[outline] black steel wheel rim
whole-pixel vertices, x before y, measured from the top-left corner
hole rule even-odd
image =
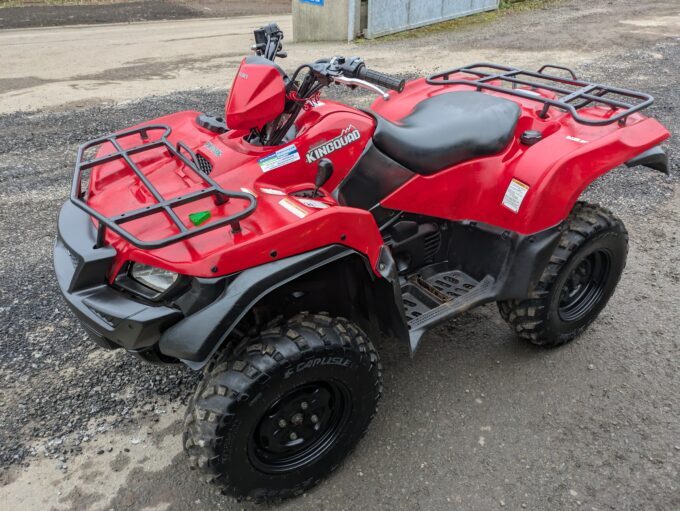
[[[334,446],[348,422],[351,410],[350,390],[342,383],[334,380],[328,380],[303,384],[286,392],[267,409],[251,435],[248,448],[251,461],[256,468],[267,473],[284,473],[298,469],[320,458]]]
[[[602,249],[593,251],[578,261],[566,279],[560,292],[558,311],[561,320],[565,322],[574,322],[582,319],[600,303],[604,295],[611,272],[612,258],[610,252]]]

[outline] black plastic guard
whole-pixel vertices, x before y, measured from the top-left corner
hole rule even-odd
[[[493,276],[495,281],[490,299],[495,301],[526,298],[540,278],[561,236],[562,224],[557,225],[543,231],[529,235],[524,235],[485,224],[473,222],[463,222],[450,225],[451,236],[455,242],[449,252],[449,260],[453,269],[460,269],[480,282],[487,275]]]
[[[252,306],[271,291],[299,277],[320,267],[355,253],[355,252],[340,245],[333,245],[299,255],[286,258],[246,270],[240,273],[233,279],[219,298],[209,305],[168,329],[162,334],[159,344],[160,353],[179,359],[192,368],[200,368],[206,363]]]
[[[60,282],[64,282],[68,291],[73,292],[105,283],[108,270],[116,254],[115,248],[109,247],[94,248],[96,243],[96,230],[90,217],[70,202],[66,202],[61,209],[58,219],[58,241],[63,244],[65,253],[71,260],[72,265],[65,264],[59,265],[55,264],[55,269]]]
[[[395,338],[404,342],[409,342],[409,334],[398,273],[396,263],[389,248],[385,244],[381,248],[376,270],[380,273],[384,281],[379,284],[375,290],[377,295],[375,304],[378,318],[381,322],[382,331]]]
[[[341,205],[368,210],[377,205],[384,198],[414,176],[415,174],[390,158],[376,148],[372,141],[369,141],[361,157],[334,192],[335,197]]]
[[[130,350],[145,348],[151,346],[157,342],[163,329],[182,318],[179,310],[159,305],[154,307],[131,299],[107,285],[108,271],[116,254],[115,249],[108,247],[94,248],[96,236],[95,229],[89,216],[68,201],[62,208],[58,222],[58,234],[54,249],[54,267],[60,289],[67,303],[90,336],[98,344],[107,348],[123,347]]]
[[[626,162],[626,166],[630,168],[637,166],[644,166],[664,173],[668,176],[670,172],[669,159],[663,148],[661,146],[657,146],[642,153],[630,161]]]

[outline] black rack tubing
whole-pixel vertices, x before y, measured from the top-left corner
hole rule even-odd
[[[459,83],[473,85],[488,81],[501,80],[510,82],[515,84],[524,85],[536,88],[540,88],[567,95],[581,96],[599,102],[608,102],[615,106],[623,108],[631,108],[637,106],[606,98],[591,96],[586,92],[595,89],[603,89],[607,93],[613,93],[636,98],[637,99],[648,100],[653,98],[646,94],[610,87],[584,82],[572,83],[572,81],[560,81],[563,83],[582,87],[576,90],[567,89],[548,84],[538,84],[534,82],[514,78],[514,76],[521,74],[544,79],[549,79],[554,78],[549,75],[539,75],[525,71],[517,71],[519,72],[506,75],[486,75],[480,80],[471,81],[469,80],[441,80],[439,84]],[[479,75],[479,72],[473,72],[472,70],[461,68],[458,72]],[[437,78],[443,74],[431,76],[432,81],[438,81]],[[446,74],[453,74],[450,71]]]
[[[633,113],[645,109],[653,103],[654,98],[650,95],[634,91],[555,76],[538,72],[532,72],[495,64],[481,63],[446,71],[430,76],[426,82],[433,85],[443,85],[456,84],[475,87],[480,90],[485,89],[516,96],[543,103],[546,107],[543,114],[551,106],[569,112],[576,121],[582,124],[596,126],[608,125],[623,120]],[[599,121],[588,119],[578,115],[577,110],[592,103],[597,103],[617,108],[624,109],[624,111],[605,120]],[[516,89],[515,85],[523,85],[536,89],[543,89],[565,95],[558,100],[535,96]],[[574,90],[547,83],[538,83],[517,78],[521,75],[555,82],[580,88]],[[616,94],[643,101],[635,105],[604,97],[607,94]],[[465,74],[477,76],[478,80],[466,79],[450,80],[451,74]],[[497,80],[512,83],[513,89],[509,89],[488,83]],[[577,100],[584,100],[575,106],[568,103]],[[502,73],[495,73],[481,69],[504,71]],[[564,68],[574,76],[573,71]],[[594,95],[590,92],[598,90]]]
[[[123,213],[111,218],[112,221],[118,224],[125,223],[145,216],[149,216],[154,213],[158,212],[164,208],[164,206],[170,205],[173,207],[179,206],[219,193],[214,190],[208,189],[203,189],[189,194],[173,198],[173,199],[135,210]]]
[[[80,146],[77,155],[77,159],[71,191],[71,202],[99,221],[97,237],[97,246],[103,246],[106,227],[137,247],[145,249],[160,248],[230,224],[234,233],[240,230],[239,221],[253,213],[257,204],[256,199],[251,194],[224,190],[211,178],[200,170],[193,161],[188,159],[180,152],[182,148],[195,158],[195,153],[181,141],[176,149],[167,139],[172,129],[167,125],[148,125],[92,140]],[[90,207],[81,197],[82,171],[122,158],[130,168],[141,180],[157,201],[154,205],[123,213],[109,218]],[[210,187],[171,199],[165,200],[129,156],[162,146],[166,147],[170,153],[192,169]],[[250,203],[243,211],[222,219],[194,229],[187,229],[172,208],[192,202],[213,195],[222,203],[231,198],[246,200]],[[167,214],[180,232],[169,237],[153,241],[142,241],[118,225],[161,212]],[[137,133],[145,140],[149,139],[147,131],[165,130],[160,139],[142,144],[126,150],[121,147],[117,140]],[[96,159],[83,162],[83,154],[88,149],[108,142],[112,144],[116,152]]]
[[[125,150],[120,146],[116,138],[112,136],[111,142],[131,169],[144,184],[156,200],[162,207],[164,211],[181,232],[186,232],[187,229],[176,214],[167,204],[164,198],[132,160]]]

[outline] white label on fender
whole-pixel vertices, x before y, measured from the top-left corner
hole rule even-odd
[[[291,145],[278,150],[274,153],[259,159],[258,162],[263,172],[267,172],[296,161],[300,160],[300,156],[295,145]]]
[[[517,214],[525,197],[529,189],[529,186],[513,178],[506,191],[502,204]]]
[[[283,207],[293,214],[299,218],[303,218],[307,216],[307,212],[288,198],[285,198],[278,202]]]
[[[570,136],[566,136],[566,139],[582,144],[588,144],[589,142],[589,141],[581,139],[577,137]]]
[[[282,191],[277,189],[267,188],[260,188],[260,191],[267,194],[272,195],[277,195],[281,196],[286,195],[286,193]]]

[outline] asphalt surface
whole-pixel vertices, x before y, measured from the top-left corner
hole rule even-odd
[[[225,1],[215,0],[195,0],[188,2],[165,0],[143,0],[130,2],[108,2],[79,5],[75,2],[71,5],[46,4],[5,7],[0,9],[0,29],[17,28],[48,27],[67,25],[82,25],[110,23],[126,23],[146,21],[173,20],[207,17],[225,17],[255,15],[278,15],[292,12],[290,0],[252,0],[248,1],[236,0]]]
[[[629,262],[618,291],[597,322],[579,340],[555,351],[540,350],[516,340],[491,305],[482,307],[428,334],[414,360],[403,346],[378,342],[385,369],[385,392],[379,414],[359,448],[335,475],[304,496],[281,506],[285,509],[647,509],[680,509],[680,341],[680,241],[679,144],[675,138],[667,144],[673,167],[672,178],[645,169],[619,170],[606,176],[585,193],[587,199],[610,207],[624,220],[632,236]],[[120,106],[0,115],[0,382],[0,498],[15,508],[26,509],[45,505],[59,509],[138,509],[143,507],[240,509],[253,506],[214,495],[186,467],[179,440],[183,408],[200,376],[180,367],[151,366],[123,353],[102,351],[89,342],[60,297],[52,274],[51,253],[57,210],[67,197],[75,147],[82,141],[165,113],[188,108],[218,113],[223,107],[225,90],[201,90],[146,98]],[[501,28],[504,47],[527,53],[534,44],[533,26],[573,42],[590,34],[610,40],[606,54],[584,42],[579,71],[584,77],[648,91],[658,98],[650,113],[679,134],[680,89],[676,86],[680,61],[680,37],[666,34],[673,2],[648,2],[643,8],[628,0],[603,4],[600,17],[610,13],[610,24],[598,25],[597,14],[583,12],[578,29],[572,29],[574,12],[585,11],[587,2],[568,1],[555,10],[521,14],[499,26],[476,26],[474,34],[443,34],[382,44],[398,53],[412,47],[462,44],[466,39],[491,46]],[[365,105],[370,97],[342,92],[339,98]],[[624,33],[621,24],[643,29]]]
[[[253,42],[253,29],[266,25],[273,19],[267,15],[230,18],[206,18],[121,24],[86,25],[8,30],[0,30],[0,46],[3,50],[3,68],[0,77],[0,114],[18,111],[67,110],[114,104],[150,96],[205,87],[226,87]],[[275,16],[282,29],[291,34],[291,15]]]

